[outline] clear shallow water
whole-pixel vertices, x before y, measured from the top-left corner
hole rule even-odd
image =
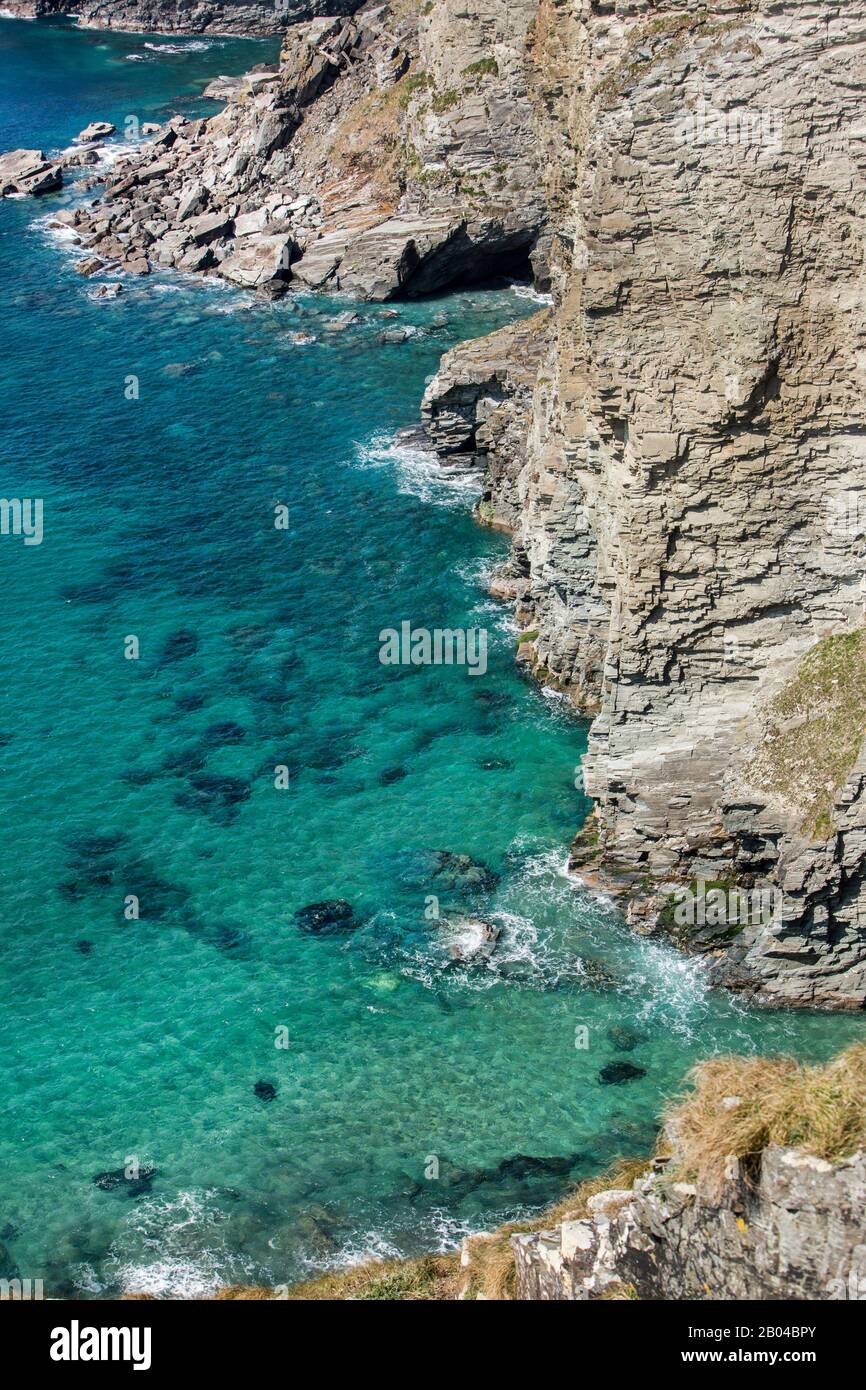
[[[0,1109],[0,1236],[9,1262],[58,1293],[143,1289],[195,1293],[220,1280],[289,1278],[367,1253],[426,1249],[557,1195],[568,1182],[651,1143],[659,1110],[692,1062],[714,1050],[787,1050],[822,1059],[865,1030],[854,1017],[752,1012],[704,989],[699,965],[629,935],[615,914],[563,876],[567,844],[587,808],[572,784],[585,729],[515,673],[510,615],[486,597],[482,580],[506,545],[472,524],[469,495],[392,438],[415,419],[422,386],[447,346],[535,308],[512,289],[470,291],[398,309],[399,322],[417,331],[399,346],[376,341],[394,322],[369,305],[343,333],[326,328],[344,304],[308,299],[267,307],[225,287],[163,275],[129,285],[120,300],[96,302],[42,219],[74,195],[0,206],[0,275],[7,290],[0,332],[3,495],[45,498],[45,541],[37,548],[3,536],[0,741],[5,850],[0,866]],[[1,21],[0,145],[64,146],[89,118],[166,114],[174,91],[257,62],[268,46],[228,41],[224,49],[125,61],[145,40]],[[469,853],[499,875],[487,893],[440,895],[490,915],[503,928],[492,968],[449,966],[424,915],[432,849]],[[474,679],[458,668],[393,669],[378,664],[378,632],[404,619],[429,627],[482,624],[490,631],[489,673]],[[292,914],[308,902],[346,897],[363,925],[351,935],[316,939],[299,931]],[[152,1181],[103,1191],[92,1179],[134,1157],[157,1168]],[[628,1060],[647,1074],[622,1086],[599,1085],[601,1067]],[[123,920],[125,894],[141,897],[141,921]],[[274,530],[275,503],[289,504],[289,532]],[[290,767],[290,790],[273,788],[274,765]],[[123,660],[126,635],[139,636],[140,661]],[[563,1160],[533,1171],[515,1155]],[[576,1026],[589,1026],[589,1051],[574,1048]],[[140,399],[123,398],[128,375],[139,377]],[[260,1080],[277,1088],[269,1103],[253,1094]]]

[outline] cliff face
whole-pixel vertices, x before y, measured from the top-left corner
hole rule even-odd
[[[278,68],[239,79],[219,79],[207,92],[226,100],[225,110],[206,122],[173,121],[146,145],[115,166],[104,200],[76,220],[90,254],[133,264],[143,274],[153,263],[210,272],[271,294],[283,293],[290,283],[376,300],[421,293],[533,262],[542,276],[546,262],[544,197],[522,60],[533,6],[530,0],[509,7],[441,0],[421,15],[397,6],[368,6],[353,19],[327,17],[288,28]]]
[[[593,718],[584,778],[597,815],[572,849],[573,867],[624,897],[637,929],[673,931],[681,946],[709,954],[715,980],[771,1001],[861,1008],[866,1000],[866,806],[864,594],[866,535],[864,240],[866,0],[829,4],[800,0],[573,0],[434,0],[426,5],[366,6],[351,18],[326,17],[289,28],[278,69],[212,85],[226,108],[207,122],[175,121],[114,169],[103,199],[74,217],[90,265],[116,264],[144,275],[156,264],[215,274],[271,295],[291,285],[378,300],[421,293],[512,269],[530,269],[554,305],[533,321],[447,355],[423,402],[428,429],[448,466],[485,469],[483,520],[514,533],[513,555],[494,585],[532,634],[519,656]],[[705,885],[723,904],[705,912]]]
[[[721,1194],[710,1199],[692,1184],[673,1181],[667,1175],[668,1161],[656,1160],[653,1173],[636,1181],[631,1189],[612,1189],[589,1198],[590,1216],[545,1231],[512,1236],[518,1300],[587,1301],[617,1293],[648,1300],[860,1300],[866,1297],[866,1263],[861,1224],[862,1204],[866,1194],[866,1154],[834,1164],[792,1149],[778,1148],[766,1151],[757,1188],[746,1183],[734,1162]]]
[[[573,864],[608,887],[628,885],[629,914],[643,930],[666,920],[684,945],[711,952],[721,982],[789,1003],[861,1007],[866,999],[864,731],[862,648],[866,462],[863,392],[866,346],[863,300],[866,8],[862,3],[580,3],[567,8],[542,0],[534,36],[531,85],[554,234],[551,273],[556,307],[527,425],[526,461],[508,485],[521,496],[513,560],[501,582],[538,638],[520,650],[594,717],[585,769],[585,788],[597,803],[596,822],[574,847]],[[762,885],[772,892],[772,913],[744,924],[744,913],[676,926],[667,896],[675,886],[698,878],[729,892]]]
[[[140,32],[177,33],[217,33],[247,36],[264,36],[278,34],[290,23],[324,13],[348,14],[358,7],[360,0],[216,0],[215,4],[203,0],[4,0],[4,13],[29,18],[58,14],[75,16],[83,26]]]

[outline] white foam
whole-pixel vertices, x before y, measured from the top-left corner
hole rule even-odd
[[[183,43],[153,43],[148,41],[144,42],[144,48],[157,53],[182,54],[186,52],[200,52],[207,51],[213,48],[220,48],[225,46],[225,42],[214,40],[194,40]]]
[[[356,446],[356,460],[361,467],[391,467],[396,475],[399,492],[439,506],[454,507],[465,507],[477,499],[481,490],[481,474],[450,472],[443,468],[438,456],[432,451],[401,443],[392,436],[376,435],[369,442]]]
[[[535,290],[532,286],[518,283],[513,283],[510,287],[513,294],[519,298],[529,300],[540,305],[549,306],[554,302],[552,294],[542,292]]]

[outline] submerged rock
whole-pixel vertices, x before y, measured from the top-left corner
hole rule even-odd
[[[151,1186],[157,1170],[154,1165],[141,1165],[132,1177],[128,1175],[126,1168],[105,1171],[95,1175],[92,1180],[94,1185],[103,1191],[123,1191],[125,1195],[133,1199],[150,1192]]]
[[[276,1098],[277,1092],[276,1086],[271,1082],[259,1080],[254,1084],[253,1091],[256,1097],[264,1102],[268,1102],[272,1101]]]
[[[306,933],[318,935],[326,935],[354,931],[358,925],[353,908],[347,900],[337,899],[317,902],[299,909],[294,915],[294,920],[299,929]]]
[[[614,1025],[607,1030],[607,1037],[619,1051],[631,1051],[641,1043],[646,1041],[645,1036],[622,1025]]]
[[[646,1075],[645,1069],[630,1063],[617,1061],[607,1064],[599,1071],[598,1078],[601,1085],[611,1085],[622,1084],[631,1080],[640,1078]]]
[[[159,665],[163,666],[193,656],[198,650],[198,638],[195,632],[188,629],[179,629],[168,635],[159,658]]]

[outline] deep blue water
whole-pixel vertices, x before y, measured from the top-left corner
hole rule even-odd
[[[0,415],[4,429],[2,495],[44,498],[43,544],[2,536],[0,761],[5,851],[0,862],[0,1109],[0,1236],[7,1266],[59,1293],[152,1289],[187,1294],[229,1279],[282,1281],[368,1252],[430,1248],[557,1195],[568,1181],[651,1144],[658,1112],[694,1060],[717,1049],[780,1050],[824,1058],[864,1029],[858,1018],[755,1012],[705,989],[699,965],[630,935],[616,915],[564,875],[567,845],[587,808],[573,781],[586,730],[553,699],[518,678],[511,615],[486,596],[484,580],[507,544],[473,524],[470,492],[448,484],[424,457],[395,445],[444,349],[536,308],[517,288],[476,289],[396,309],[411,334],[401,345],[379,342],[389,309],[359,305],[357,322],[341,333],[327,327],[345,304],[305,298],[265,306],[228,287],[160,273],[100,302],[45,221],[77,195],[73,188],[49,199],[0,205]],[[236,41],[145,49],[146,38],[0,20],[0,146],[64,147],[87,121],[212,108],[196,99],[205,80],[272,56],[275,46]],[[489,671],[476,678],[460,667],[386,668],[378,661],[380,631],[406,620],[427,628],[481,625],[490,633]],[[503,930],[490,967],[451,965],[425,912],[431,895],[488,915]],[[333,897],[351,902],[358,929],[321,938],[299,930],[296,910]],[[473,894],[432,875],[435,851],[471,854],[498,877]],[[600,1085],[602,1066],[627,1059],[646,1073],[623,1086]],[[143,1167],[140,1183],[93,1183],[131,1161]],[[570,1160],[532,1174],[514,1155]],[[276,505],[289,506],[288,530],[274,528]],[[140,899],[140,919],[123,916],[128,894]],[[574,1048],[577,1026],[589,1027],[589,1051]],[[289,789],[274,787],[274,768],[289,768]],[[139,660],[124,659],[129,636],[139,640]]]

